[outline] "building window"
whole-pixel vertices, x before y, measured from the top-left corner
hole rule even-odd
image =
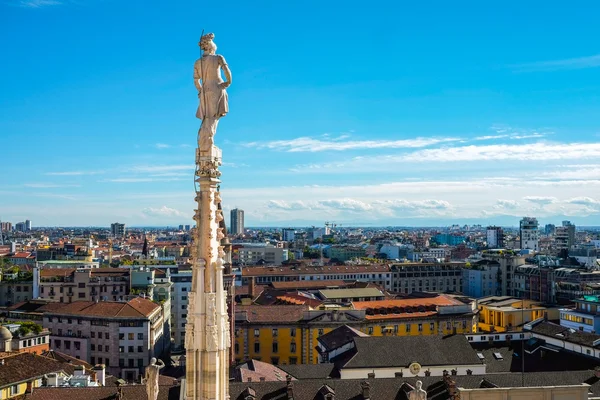
[[[103,336],[103,332],[98,332],[98,338],[101,339],[102,339]]]
[[[277,353],[278,351],[278,344],[277,342],[273,342],[272,345],[272,351],[273,353]]]
[[[272,335],[273,337],[277,337],[278,335],[278,329],[274,328],[273,330],[272,328]]]
[[[119,358],[119,367],[124,367],[125,365],[125,360],[121,358],[120,360]]]
[[[90,344],[90,349],[91,351],[95,351],[96,349],[95,344]]]
[[[131,332],[129,333],[128,334],[128,340],[134,340],[135,335],[133,335],[135,334]]]
[[[260,335],[260,330],[258,329],[254,329],[254,337],[259,337]]]
[[[128,359],[128,367],[130,368],[134,368],[134,361],[135,363],[134,359]]]
[[[235,343],[235,353],[238,354],[239,354],[239,343]]]
[[[290,357],[289,360],[289,364],[292,365],[298,364],[297,363],[297,358],[295,357]]]
[[[19,392],[19,385],[12,385],[10,388],[10,392],[11,396],[17,395]]]
[[[368,327],[368,334],[371,335],[373,334],[373,327]]]
[[[406,332],[409,333],[410,333],[411,329],[411,324],[406,324]]]
[[[124,352],[124,346],[119,346],[119,352],[122,353]]]
[[[129,353],[133,353],[134,351],[134,346],[128,346],[128,351]]]
[[[125,336],[124,333],[119,333],[119,340],[124,340]]]
[[[75,350],[79,351],[81,346],[80,342],[74,342],[74,344]]]
[[[293,341],[290,345],[290,350],[293,354],[294,353],[296,352],[296,343],[293,343]]]
[[[290,336],[293,337],[297,336],[296,335],[296,328],[291,328],[290,332]]]
[[[90,337],[93,338],[95,338],[96,337],[96,333],[93,331],[90,332]]]
[[[433,332],[434,332],[435,328],[435,327],[434,323],[430,323],[430,331]]]
[[[95,363],[95,357],[91,356],[93,357],[90,357],[91,364],[94,365]]]
[[[137,335],[137,339],[139,340],[143,340],[144,338],[144,337],[143,333],[138,333]]]
[[[139,353],[143,352],[143,346],[138,346],[138,352],[141,352]]]
[[[70,350],[71,346],[71,342],[66,340],[65,341],[64,343],[65,347],[66,350]]]
[[[418,326],[418,331],[421,332],[423,331],[423,327],[421,323],[419,323]]]
[[[105,339],[109,339],[110,337],[108,332],[106,332],[105,335]]]
[[[85,293],[81,292],[79,293],[78,294],[78,298],[85,298]]]
[[[61,348],[61,342],[60,340],[56,340],[55,338],[54,343],[54,347],[57,348]]]
[[[98,351],[101,352],[103,351],[103,345],[98,345]]]
[[[324,330],[321,328],[319,328],[318,331],[318,336],[322,336],[324,334]]]
[[[398,327],[399,329],[398,325],[394,325],[393,329],[395,334],[399,333],[398,332]]]
[[[109,352],[109,347],[107,344],[105,347],[105,352]]]
[[[259,342],[255,342],[254,345],[254,351],[255,353],[259,353],[260,351],[260,344]]]
[[[446,324],[446,328],[447,330],[451,330],[452,328],[452,324],[449,320]]]
[[[138,361],[137,364],[138,364],[138,368],[142,368],[144,365],[144,359],[142,358],[140,358],[136,361]]]

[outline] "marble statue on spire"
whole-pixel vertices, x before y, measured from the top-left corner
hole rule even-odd
[[[202,151],[209,151],[214,144],[214,139],[219,119],[227,114],[228,110],[228,98],[226,89],[232,82],[231,72],[223,56],[216,54],[217,47],[213,40],[215,36],[212,32],[202,36],[199,45],[203,52],[202,57],[197,60],[194,65],[194,83],[198,91],[199,104],[196,115],[202,122],[199,134],[199,149]],[[226,81],[222,80],[221,71],[225,74]]]
[[[158,359],[158,363],[156,358],[153,357],[150,362],[145,371],[145,379],[146,389],[148,400],[157,400],[158,396],[159,388],[159,370],[163,368],[165,365],[162,360]]]

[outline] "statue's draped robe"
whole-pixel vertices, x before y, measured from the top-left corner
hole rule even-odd
[[[221,74],[221,69],[225,62],[224,58],[219,55],[206,55],[196,61],[195,68],[194,79],[201,79],[202,83],[202,91],[200,95],[200,102],[197,110],[196,117],[202,120],[206,118],[219,118],[227,114],[229,110],[228,105],[228,98],[226,90],[222,87],[223,81]]]

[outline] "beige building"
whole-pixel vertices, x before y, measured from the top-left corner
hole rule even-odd
[[[31,280],[27,281],[9,280],[4,281],[0,282],[0,306],[9,306],[14,304],[32,299],[33,289],[33,284]]]
[[[530,400],[586,400],[590,398],[588,394],[590,386],[587,384],[578,384],[580,385],[558,386],[530,387],[496,388],[490,388],[468,389],[458,388],[461,400],[521,400],[525,399]]]
[[[84,268],[80,269],[66,268],[44,268],[34,275],[34,293],[38,293],[37,298],[55,300],[66,303],[76,301],[122,301],[130,291],[130,269],[124,268]]]
[[[111,302],[75,301],[71,303],[50,303],[38,310],[44,313],[43,326],[51,331],[50,342],[51,349],[64,353],[92,364],[104,364],[109,374],[131,381],[136,380],[153,357],[160,357],[169,347],[170,339],[164,332],[166,320],[160,305],[145,298],[138,297],[126,302]]]

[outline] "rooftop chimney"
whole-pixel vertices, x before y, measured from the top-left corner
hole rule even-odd
[[[96,379],[99,385],[101,386],[105,386],[105,376],[106,378],[105,365],[103,364],[96,364],[93,369],[96,375]]]
[[[249,294],[252,300],[253,298],[254,300],[255,294],[256,296],[255,277],[251,277],[249,283]]]
[[[366,381],[362,381],[361,383],[361,387],[362,395],[364,400],[370,400],[370,384]]]
[[[265,377],[261,377],[259,378],[260,382],[265,382],[266,380],[266,378]]]
[[[375,379],[375,374],[373,371],[372,373],[368,373],[368,379]]]

